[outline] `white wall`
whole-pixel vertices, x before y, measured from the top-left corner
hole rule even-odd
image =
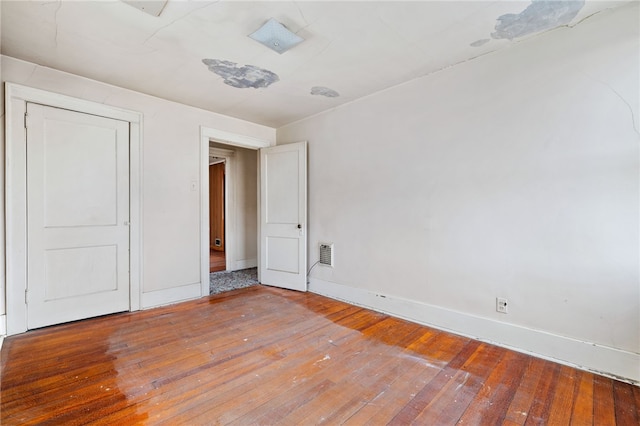
[[[312,273],[310,289],[462,333],[595,370],[640,381],[639,188],[639,42],[638,3],[613,11],[605,11],[572,28],[561,28],[510,47],[278,129],[278,144],[309,140],[309,263],[318,260],[317,242],[335,242],[335,268],[317,266]],[[495,297],[509,298],[508,315],[495,312]]]
[[[241,191],[242,197],[238,199],[237,211],[240,217],[236,222],[238,226],[237,232],[239,239],[242,243],[237,254],[239,265],[247,267],[257,267],[258,228],[258,189],[257,191],[258,182],[257,171],[258,151],[240,148],[237,148],[238,159],[241,166],[238,168],[236,188]]]
[[[144,113],[143,142],[142,201],[143,253],[142,306],[173,302],[182,298],[199,296],[200,280],[200,159],[200,126],[221,130],[274,142],[275,130],[268,127],[209,112],[123,89],[30,63],[2,56],[2,80]],[[4,281],[4,263],[0,267],[1,274],[0,289],[0,314],[4,314],[5,279]],[[196,289],[199,293],[191,295],[183,289]],[[4,143],[0,152],[4,155]],[[191,188],[194,181],[197,188]],[[4,252],[0,257],[4,261]]]

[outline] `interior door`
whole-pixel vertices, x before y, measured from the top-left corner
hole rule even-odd
[[[29,329],[127,310],[130,306],[129,281],[129,124],[122,121],[66,110],[29,103],[27,108],[27,325]]]
[[[302,291],[307,291],[306,270],[306,256],[307,240],[306,236],[307,206],[307,142],[296,143],[260,149],[260,214],[261,218],[260,229],[260,281],[264,284]]]

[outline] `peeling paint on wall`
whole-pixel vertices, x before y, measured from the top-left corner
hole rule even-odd
[[[311,88],[311,95],[316,95],[333,98],[335,97],[339,97],[340,95],[338,92],[332,89],[326,87],[320,86],[315,86]]]
[[[518,14],[506,14],[497,18],[498,22],[495,27],[496,32],[492,33],[491,37],[495,39],[507,39],[512,40],[515,38],[550,29],[567,24],[577,15],[584,5],[585,0],[569,0],[565,1],[545,0],[532,0],[532,3],[523,11]]]
[[[268,70],[251,65],[239,66],[236,62],[214,59],[203,59],[202,62],[207,65],[209,70],[223,78],[225,84],[238,88],[265,88],[274,83],[279,81],[278,75]]]
[[[490,39],[481,39],[474,42],[470,43],[470,46],[475,47],[479,47],[484,45],[490,41]]]

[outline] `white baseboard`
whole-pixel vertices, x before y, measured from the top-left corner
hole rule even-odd
[[[232,263],[232,271],[246,269],[250,268],[257,267],[257,258],[252,258],[254,259],[249,259],[239,260]]]
[[[199,298],[201,295],[201,285],[199,282],[192,284],[166,289],[143,293],[141,297],[141,308],[145,309],[175,303],[191,299]]]
[[[556,362],[610,377],[640,386],[640,354],[634,353],[529,328],[463,313],[424,303],[391,296],[374,293],[366,290],[334,283],[310,277],[309,291],[401,318],[493,344]]]

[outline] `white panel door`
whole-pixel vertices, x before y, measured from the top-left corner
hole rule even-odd
[[[306,195],[307,181],[307,163],[306,142],[260,149],[261,192],[260,197],[261,224],[260,231],[260,281],[264,284],[302,291],[307,291],[306,270],[306,230],[307,200]]]
[[[27,325],[29,329],[127,310],[130,306],[129,283],[129,123],[107,118],[29,103],[27,107]]]

